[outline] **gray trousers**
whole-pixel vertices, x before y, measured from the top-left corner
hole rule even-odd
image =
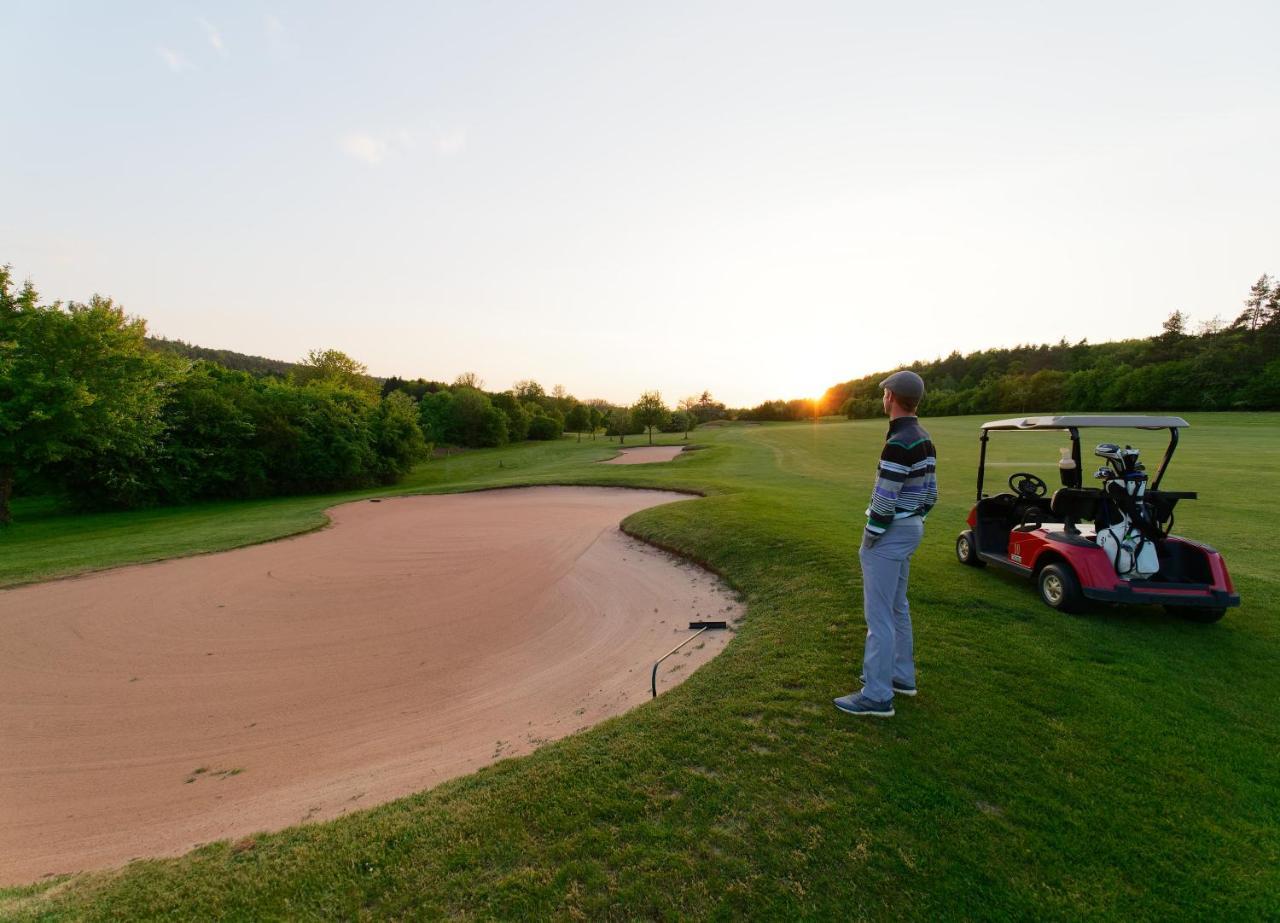
[[[896,520],[871,548],[864,542],[859,554],[863,577],[864,613],[867,629],[863,668],[864,684],[862,695],[877,702],[891,701],[893,697],[892,680],[914,687],[916,682],[913,654],[913,638],[907,594],[910,559],[922,540],[924,524],[922,517],[915,516]]]

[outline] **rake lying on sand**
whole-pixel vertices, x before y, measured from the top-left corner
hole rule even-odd
[[[651,678],[651,687],[652,697],[656,699],[656,679],[658,668],[662,661],[668,658],[686,644],[694,639],[707,630],[722,630],[727,628],[727,621],[693,621],[688,624],[690,630],[698,629],[694,633],[682,641],[674,648],[657,661],[654,665]]]

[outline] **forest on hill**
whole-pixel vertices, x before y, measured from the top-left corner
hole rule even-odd
[[[1265,274],[1252,285],[1242,309],[1232,322],[1209,321],[1193,331],[1187,329],[1187,318],[1178,310],[1169,316],[1159,333],[1148,338],[1091,344],[1086,341],[989,349],[964,355],[955,352],[944,358],[907,365],[923,377],[929,390],[920,410],[922,415],[1006,414],[1066,412],[1280,410],[1280,282]],[[768,401],[737,415],[744,420],[796,420],[818,415],[841,414],[855,419],[882,415],[880,383],[893,369],[887,369],[831,386],[819,400]]]
[[[163,337],[147,336],[144,341],[150,349],[190,359],[200,359],[216,363],[228,369],[247,372],[259,376],[270,374],[284,379],[298,368],[298,363],[245,354],[231,350],[202,347],[177,339],[168,339]]]
[[[1240,314],[1229,324],[1210,322],[1193,333],[1181,311],[1170,315],[1159,334],[1143,339],[1091,344],[1085,341],[986,350],[962,356],[958,352],[931,362],[918,362],[908,366],[925,378],[929,391],[921,412],[931,416],[1041,412],[1280,410],[1280,283],[1264,274],[1252,287]],[[854,379],[831,387],[822,398],[823,407],[856,419],[881,414],[879,383],[887,372]]]

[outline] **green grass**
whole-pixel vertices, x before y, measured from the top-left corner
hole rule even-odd
[[[531,483],[617,483],[701,491],[707,498],[646,510],[627,519],[628,530],[708,563],[746,596],[745,626],[725,652],[662,698],[593,729],[412,797],[336,821],[207,846],[181,859],[136,862],[122,870],[0,892],[0,916],[18,919],[268,919],[424,917],[955,919],[1262,919],[1280,916],[1280,630],[1271,505],[1280,490],[1280,415],[1194,415],[1165,487],[1200,490],[1202,500],[1180,506],[1178,530],[1221,547],[1245,604],[1214,626],[1194,625],[1149,609],[1096,609],[1072,618],[1040,605],[1029,582],[957,565],[951,547],[972,499],[978,419],[926,420],[939,447],[942,497],[913,566],[912,591],[921,693],[885,722],[850,719],[831,708],[830,697],[850,690],[858,671],[863,634],[855,553],[884,421],[703,429],[690,437],[705,448],[666,466],[599,467],[609,445],[571,442],[472,453],[424,465],[398,490],[441,491]],[[307,498],[106,516],[62,518],[46,508],[0,538],[0,579],[11,583],[118,563],[260,541],[323,524],[322,509],[344,497]],[[1062,437],[1000,433],[992,440],[992,476],[1027,468],[1050,476]]]

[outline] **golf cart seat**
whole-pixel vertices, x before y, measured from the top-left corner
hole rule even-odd
[[[1174,508],[1179,500],[1194,500],[1198,498],[1198,493],[1190,491],[1172,491],[1148,490],[1145,497],[1152,517],[1163,529],[1173,516]]]
[[[1012,519],[1018,524],[1012,526],[1011,531],[1030,532],[1042,527],[1045,522],[1056,521],[1049,501],[1044,498],[1033,498],[1021,497],[1015,502]]]
[[[1064,524],[1065,531],[1070,532],[1076,531],[1076,524],[1080,522],[1093,522],[1098,516],[1099,508],[1103,495],[1101,489],[1064,487],[1054,492],[1050,505],[1052,511]]]
[[[1028,532],[1041,527],[1043,523],[1054,519],[1049,507],[1049,500],[1045,497],[1028,497],[1006,492],[982,499],[977,506],[976,514],[981,523],[977,531],[979,544],[983,550],[1002,553],[1007,546],[1010,533],[1015,531]]]

